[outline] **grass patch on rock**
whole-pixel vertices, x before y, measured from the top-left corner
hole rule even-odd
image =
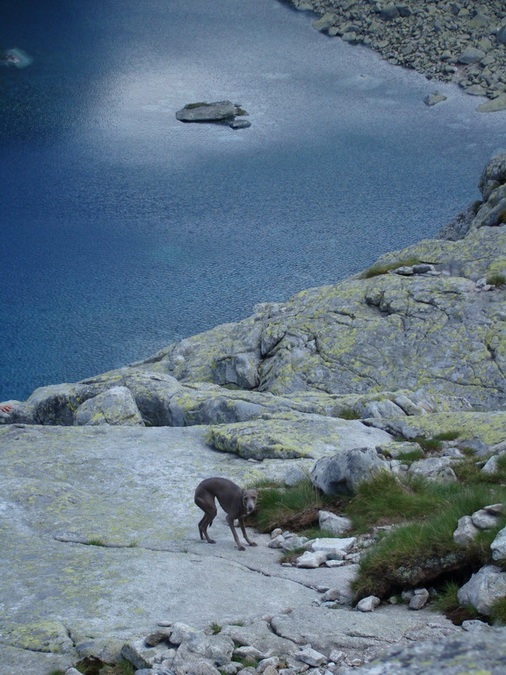
[[[388,492],[381,497],[377,479],[362,485],[360,493],[349,505],[353,510],[366,511],[359,516],[368,524],[381,514],[380,522],[385,515],[400,522],[402,513],[410,522],[398,526],[383,537],[373,549],[364,556],[360,562],[359,573],[352,587],[358,598],[373,594],[382,597],[405,587],[412,587],[432,581],[444,574],[452,573],[463,568],[474,571],[480,566],[491,562],[490,544],[506,521],[504,517],[496,528],[480,532],[474,541],[466,547],[458,546],[452,538],[460,517],[471,514],[488,504],[500,502],[506,503],[506,487],[497,485],[448,483],[398,480],[398,485],[389,485],[383,477],[383,486]]]
[[[318,520],[318,511],[326,506],[329,500],[323,496],[312,484],[309,478],[301,481],[292,487],[259,487],[258,506],[255,525],[261,532],[269,532],[278,527],[297,532],[301,530],[313,527]]]
[[[359,277],[363,279],[368,279],[373,277],[382,275],[386,274],[392,270],[396,269],[400,267],[409,267],[414,265],[420,263],[419,259],[415,257],[410,258],[393,262],[376,265],[369,268],[363,272]]]
[[[490,274],[486,279],[486,283],[497,287],[501,287],[505,285],[506,285],[506,276],[502,274]]]

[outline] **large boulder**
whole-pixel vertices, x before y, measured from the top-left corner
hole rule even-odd
[[[113,425],[144,426],[144,422],[130,390],[126,387],[113,387],[94,397],[89,399],[79,406],[75,414],[75,424],[80,425]]]
[[[391,435],[370,428],[358,421],[351,421],[326,417],[317,415],[276,415],[269,418],[262,418],[242,423],[213,426],[207,434],[207,442],[217,450],[236,454],[243,458],[261,460],[267,458],[287,459],[292,458],[309,458],[314,459],[347,451],[358,443],[366,443],[372,446],[383,443],[388,443],[391,439]]]
[[[374,448],[367,447],[353,449],[328,457],[324,457],[317,461],[312,470],[311,478],[313,485],[328,495],[343,494],[354,494],[360,482],[371,478],[381,471],[390,471],[389,463],[380,458]]]
[[[494,602],[506,596],[506,573],[499,568],[493,565],[488,565],[481,568],[477,573],[472,575],[471,579],[459,589],[457,596],[458,600],[461,605],[472,605],[480,614],[489,615]]]

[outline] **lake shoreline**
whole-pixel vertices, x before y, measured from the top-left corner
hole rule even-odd
[[[338,37],[352,44],[362,44],[380,53],[382,57],[392,64],[415,70],[436,81],[455,83],[470,95],[485,97],[492,100],[483,106],[483,112],[505,109],[506,102],[506,17],[493,2],[483,2],[476,8],[475,3],[465,0],[455,3],[430,2],[422,6],[414,0],[407,0],[401,4],[381,4],[367,0],[351,0],[339,4],[332,0],[289,0],[289,4],[299,10],[316,12],[320,18],[313,22],[314,28],[332,37]]]

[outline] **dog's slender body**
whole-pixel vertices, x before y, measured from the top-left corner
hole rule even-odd
[[[257,490],[244,490],[228,479],[219,477],[213,477],[204,480],[196,487],[194,502],[203,510],[205,514],[198,524],[200,536],[202,540],[206,539],[208,543],[216,543],[208,535],[207,531],[217,514],[215,498],[227,515],[226,519],[233,535],[238,550],[245,550],[238,536],[234,523],[237,518],[245,540],[251,546],[258,545],[249,539],[245,529],[244,518],[256,509]]]

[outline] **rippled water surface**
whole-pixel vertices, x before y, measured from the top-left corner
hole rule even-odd
[[[476,182],[488,157],[506,146],[506,114],[481,115],[473,111],[479,101],[448,86],[437,86],[450,100],[430,109],[421,100],[437,87],[420,75],[389,66],[370,51],[327,38],[310,28],[310,16],[294,12],[275,0],[35,0],[3,0],[0,9],[0,48],[20,47],[32,56],[33,64],[22,70],[0,69],[1,192],[0,301],[1,368],[0,399],[25,398],[36,386],[80,379],[145,357],[176,339],[249,315],[256,302],[283,300],[305,287],[333,283],[371,264],[379,254],[434,234],[452,215],[478,197]],[[215,125],[186,125],[175,121],[175,111],[190,101],[230,99],[250,111],[251,128],[238,131]]]

